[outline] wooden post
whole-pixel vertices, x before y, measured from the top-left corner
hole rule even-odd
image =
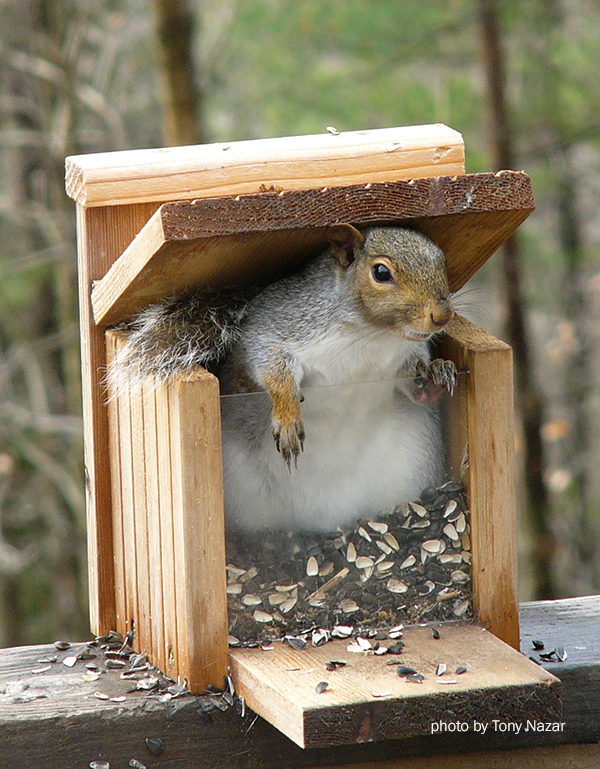
[[[517,528],[515,488],[513,377],[511,347],[461,317],[456,317],[447,329],[441,355],[453,359],[458,368],[468,371],[467,377],[459,377],[459,383],[449,410],[450,428],[450,459],[454,472],[463,466],[471,514],[471,536],[473,597],[475,618],[496,636],[515,648],[519,648],[516,532]]]

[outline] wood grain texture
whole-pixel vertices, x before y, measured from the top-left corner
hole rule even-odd
[[[66,160],[66,193],[84,206],[100,206],[254,193],[267,189],[301,189],[309,187],[459,174],[464,172],[464,144],[460,134],[444,125],[438,124],[340,133],[278,138],[172,148],[129,151],[73,156]]]
[[[452,434],[451,458],[454,468],[460,467],[466,451],[469,465],[463,478],[466,482],[471,515],[471,536],[473,596],[475,615],[478,621],[498,637],[515,648],[519,648],[516,532],[517,528],[515,486],[513,373],[511,348],[462,317],[456,317],[445,331],[443,353],[470,374],[460,380],[450,411]]]
[[[155,203],[137,206],[125,206],[88,210],[77,206],[78,266],[82,372],[88,554],[88,573],[91,627],[94,632],[104,633],[114,628],[116,623],[111,489],[106,401],[103,379],[106,368],[106,354],[104,332],[93,324],[90,298],[92,282],[100,279],[157,208]]]
[[[589,769],[596,766],[600,725],[600,596],[521,604],[521,634],[525,654],[532,652],[531,638],[544,639],[548,650],[562,644],[569,653],[567,661],[544,664],[561,679],[564,731],[557,733],[521,732],[517,734],[488,729],[487,733],[433,734],[407,739],[303,750],[247,708],[245,718],[234,707],[225,712],[213,711],[211,722],[200,717],[197,712],[203,698],[190,696],[164,704],[143,692],[129,692],[132,684],[119,678],[119,671],[106,671],[98,682],[86,683],[82,680],[85,662],[78,662],[74,668],[66,668],[60,661],[72,651],[59,653],[59,662],[40,675],[31,671],[41,667],[39,660],[57,653],[52,645],[0,650],[0,765],[5,769],[26,769],[38,765],[64,767],[87,766],[92,760],[108,760],[112,766],[127,766],[132,758],[150,767],[167,766],[171,769],[197,769],[199,762],[207,769],[298,769],[308,767],[356,766],[373,769],[437,767],[513,769],[510,764],[529,769]],[[32,700],[16,703],[6,688],[11,681],[28,685]],[[152,756],[145,743],[146,738],[162,739],[165,751],[159,758]],[[98,689],[111,696],[125,696],[124,702],[102,701],[92,696]],[[566,743],[596,743],[581,746]]]
[[[359,225],[382,223],[418,226],[445,251],[451,289],[456,292],[466,282],[532,211],[534,206],[530,180],[524,173],[503,172],[499,174],[481,174],[425,179],[402,182],[304,190],[282,194],[272,193],[164,204],[156,213],[94,290],[92,300],[96,323],[105,325],[119,322],[152,301],[190,288],[272,280],[294,269],[327,246],[326,231],[328,226],[343,222]]]
[[[302,747],[319,747],[398,738],[431,733],[431,722],[447,719],[469,721],[475,718],[486,720],[499,713],[507,720],[534,718],[545,720],[560,714],[556,691],[551,691],[556,679],[478,626],[468,623],[448,623],[440,627],[441,639],[434,639],[430,627],[412,627],[405,630],[402,663],[422,672],[426,679],[418,685],[397,676],[396,666],[389,666],[390,657],[348,653],[346,640],[297,651],[282,643],[276,643],[272,652],[259,649],[233,649],[230,654],[234,683],[251,707]],[[347,659],[347,665],[334,671],[326,671],[325,664],[330,659]],[[436,665],[445,662],[449,672],[443,676],[435,676]],[[324,679],[330,684],[327,690],[319,695],[314,688]],[[467,667],[467,674],[453,675],[459,664]],[[389,696],[375,698],[372,692],[389,692]],[[443,686],[444,680],[455,680],[454,684]]]
[[[219,390],[218,379],[201,369],[197,374],[166,385],[169,398],[172,506],[178,659],[178,679],[186,681],[191,692],[200,693],[209,684],[221,686],[228,669],[228,630],[225,558],[225,526],[224,522]]]

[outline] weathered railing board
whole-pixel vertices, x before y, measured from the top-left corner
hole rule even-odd
[[[362,769],[396,769],[400,757],[404,769],[478,768],[535,769],[542,766],[552,769],[588,769],[598,765],[599,745],[569,746],[560,743],[597,743],[600,737],[600,596],[557,601],[521,604],[521,637],[525,653],[530,654],[532,638],[542,639],[550,650],[562,644],[569,653],[566,662],[545,665],[562,679],[563,732],[486,733],[446,734],[402,740],[322,749],[301,749],[250,711],[243,719],[233,708],[226,712],[213,711],[210,724],[197,714],[201,698],[187,697],[163,704],[143,693],[127,694],[124,702],[99,701],[92,694],[98,689],[112,696],[124,695],[132,684],[121,680],[117,671],[108,672],[97,683],[82,683],[83,662],[71,670],[57,663],[46,674],[32,674],[32,669],[41,667],[39,660],[56,651],[52,645],[0,650],[0,692],[11,681],[22,681],[30,686],[21,696],[41,690],[47,694],[45,698],[14,704],[12,695],[0,694],[0,766],[4,769],[29,769],[37,764],[60,766],[86,766],[91,760],[106,759],[114,766],[126,766],[133,757],[150,767],[175,769],[196,769],[200,758],[207,769],[291,769],[357,765]],[[164,741],[164,752],[160,760],[150,754],[144,740],[156,737]],[[525,746],[553,745],[547,749],[523,750]],[[480,754],[452,755],[471,751],[487,751]],[[425,762],[410,756],[428,756]]]

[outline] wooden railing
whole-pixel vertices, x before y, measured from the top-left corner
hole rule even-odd
[[[107,669],[104,653],[89,659],[84,642],[59,651],[53,644],[0,650],[0,769],[23,769],[40,766],[52,769],[75,769],[95,766],[183,769],[290,769],[294,767],[355,767],[359,769],[490,769],[541,767],[545,769],[600,768],[600,596],[521,604],[521,635],[523,652],[540,660],[540,655],[560,650],[541,664],[560,678],[562,685],[563,717],[548,726],[523,723],[510,726],[501,714],[476,733],[474,725],[452,727],[451,713],[446,724],[431,725],[433,733],[427,737],[304,751],[249,710],[242,714],[239,700],[228,706],[228,696],[198,697],[179,693],[179,689],[135,688],[152,686],[153,671],[142,671],[140,679],[122,678],[120,669]],[[62,660],[82,656],[70,668]],[[533,640],[544,642],[544,649],[534,651]],[[98,666],[100,673],[85,666]]]

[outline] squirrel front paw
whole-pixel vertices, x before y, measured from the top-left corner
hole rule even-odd
[[[457,370],[455,365],[451,360],[435,359],[428,364],[424,360],[419,360],[416,365],[413,396],[416,402],[420,404],[434,404],[438,402],[442,392],[446,389],[451,396],[457,383]]]
[[[277,449],[281,454],[290,471],[292,458],[294,462],[294,466],[297,466],[297,460],[298,456],[303,449],[305,435],[304,426],[301,418],[289,418],[284,421],[273,414],[271,425],[271,429]]]

